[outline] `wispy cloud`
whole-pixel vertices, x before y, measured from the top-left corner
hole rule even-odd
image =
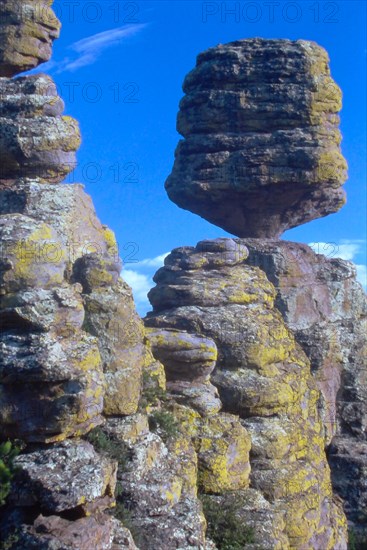
[[[128,37],[135,35],[145,28],[147,24],[135,24],[131,25],[127,25],[101,32],[78,41],[72,44],[69,48],[75,52],[78,56],[75,60],[65,60],[65,65],[63,70],[68,71],[75,71],[81,67],[93,64],[97,60],[104,50],[120,43]]]
[[[98,33],[75,42],[66,48],[70,51],[70,55],[66,56],[60,61],[52,60],[42,65],[43,72],[52,71],[58,74],[69,71],[73,72],[83,67],[93,64],[103,53],[108,48],[116,46],[128,38],[137,34],[147,27],[147,23],[134,24],[126,25]]]
[[[138,311],[140,315],[144,316],[151,308],[147,295],[149,291],[154,285],[152,278],[157,269],[164,265],[164,260],[168,253],[164,253],[156,257],[144,259],[134,265],[133,269],[129,267],[123,269],[121,274],[123,279],[131,286]]]
[[[365,264],[357,263],[359,255],[362,255],[365,250],[366,245],[366,241],[362,240],[357,240],[343,239],[338,242],[317,242],[309,243],[309,245],[316,253],[325,255],[330,258],[339,258],[354,262],[357,270],[357,278],[364,288],[367,289],[367,269]]]

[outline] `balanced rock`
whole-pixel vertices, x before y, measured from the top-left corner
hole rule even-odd
[[[181,207],[198,214],[209,221],[240,237],[277,237],[287,229],[337,211],[341,208],[345,200],[341,186],[346,179],[346,163],[340,152],[339,112],[341,108],[341,91],[330,76],[329,61],[326,51],[315,43],[307,41],[273,40],[255,38],[238,41],[212,48],[199,55],[195,69],[188,74],[183,85],[185,95],[180,104],[177,128],[184,138],[177,147],[173,169],[166,182],[166,189],[171,200]]]
[[[60,23],[51,7],[53,0],[2,0],[0,7],[0,76],[10,77],[22,72],[36,67],[41,63],[48,61],[51,56],[53,40],[59,36]]]

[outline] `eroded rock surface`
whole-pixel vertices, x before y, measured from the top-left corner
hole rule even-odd
[[[186,77],[183,87],[185,95],[180,104],[176,129],[185,137],[177,146],[173,171],[166,182],[166,189],[170,198],[179,206],[195,213],[235,235],[242,237],[277,237],[287,229],[339,210],[344,203],[344,195],[341,186],[346,181],[346,163],[340,152],[339,112],[341,108],[341,91],[330,76],[329,61],[326,51],[315,43],[307,41],[272,40],[255,38],[233,42],[211,48],[198,56],[196,66]]]
[[[59,37],[60,23],[51,7],[53,0],[2,0],[0,7],[0,76],[10,77],[22,72],[37,67],[40,63],[50,60],[53,40]]]
[[[2,161],[0,173],[0,180],[13,180],[20,177],[32,177],[47,182],[59,182],[76,167],[75,151],[80,147],[80,135],[78,123],[69,116],[62,116],[64,104],[58,94],[53,80],[48,76],[41,74],[12,80],[5,78],[0,78],[0,124],[2,129],[0,141],[0,153]]]
[[[311,544],[318,548],[346,548],[346,523],[341,507],[333,498],[329,470],[324,449],[323,429],[317,410],[319,394],[311,374],[309,361],[285,324],[280,313],[274,306],[276,291],[261,269],[248,265],[241,257],[245,248],[241,242],[241,253],[234,263],[232,256],[229,265],[223,252],[226,241],[211,242],[210,252],[201,242],[197,247],[185,247],[174,251],[165,261],[165,267],[160,269],[155,276],[156,286],[149,295],[155,310],[145,318],[148,327],[169,328],[200,334],[214,340],[218,349],[217,366],[210,378],[218,388],[224,411],[238,414],[251,437],[252,443],[250,459],[251,470],[250,481],[252,487],[257,489],[279,510],[285,511],[285,531],[291,547],[302,548]],[[228,250],[233,251],[233,241],[228,239]]]
[[[361,286],[357,281],[355,267],[349,262],[337,258],[338,251],[332,243],[325,251],[330,257],[315,253],[309,246],[296,243],[249,239],[237,241],[240,247],[246,245],[250,251],[248,263],[261,268],[275,286],[277,293],[276,304],[287,324],[310,359],[312,372],[320,391],[319,409],[324,426],[325,444],[329,445],[328,454],[335,491],[343,498],[348,519],[352,520],[359,529],[366,529],[365,511],[367,495],[365,480],[367,448],[366,443],[367,406],[367,298]]]

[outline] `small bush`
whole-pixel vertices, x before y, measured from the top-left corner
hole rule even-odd
[[[21,444],[12,443],[11,441],[7,441],[0,444],[0,506],[4,505],[7,497],[10,492],[12,479],[16,471],[16,467],[14,465],[14,460],[19,453],[22,447]]]
[[[143,389],[139,405],[140,409],[143,410],[149,406],[157,406],[161,402],[167,401],[167,394],[165,390],[160,387],[158,383],[158,376],[150,376],[149,373],[143,372],[143,376],[142,380],[143,384]]]
[[[174,416],[171,412],[162,410],[155,410],[149,417],[149,424],[150,430],[156,433],[166,442],[170,438],[176,438],[179,433],[179,425]]]
[[[117,482],[115,494],[116,498],[116,506],[112,509],[111,513],[129,530],[136,544],[139,545],[141,534],[140,530],[136,525],[133,520],[133,515],[131,510],[129,506],[129,503],[124,494],[121,484]]]
[[[97,452],[101,452],[109,456],[108,457],[118,461],[120,471],[124,470],[124,469],[131,458],[131,452],[123,442],[110,436],[99,427],[96,427],[88,433],[85,437],[86,440],[93,445]]]
[[[203,511],[208,524],[207,531],[207,536],[215,543],[219,550],[243,550],[244,546],[254,542],[254,532],[252,528],[243,524],[238,514],[241,504],[234,499],[229,502],[217,502],[208,495],[200,495],[203,506]]]
[[[0,541],[0,550],[10,550],[14,547],[15,548],[17,548],[17,544],[19,541],[19,532],[16,530],[9,534],[5,540]]]
[[[367,533],[360,533],[356,532],[353,528],[350,528],[348,532],[348,550],[366,550],[367,548]]]

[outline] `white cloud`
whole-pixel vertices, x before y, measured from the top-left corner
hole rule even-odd
[[[164,253],[154,258],[149,258],[142,260],[134,265],[134,269],[128,268],[124,268],[121,273],[122,278],[130,285],[133,291],[134,298],[139,314],[143,316],[151,309],[147,294],[154,285],[152,278],[157,269],[163,265],[164,260],[168,253]],[[145,272],[141,274],[140,269]]]
[[[112,47],[120,43],[127,38],[135,35],[144,29],[148,25],[145,23],[126,25],[98,33],[75,42],[67,47],[71,53],[60,61],[52,60],[42,65],[42,69],[44,72],[53,70],[58,74],[68,71],[72,72],[82,67],[93,64],[107,48]],[[30,74],[36,70],[33,70],[28,73]]]
[[[313,242],[308,245],[318,254],[322,254],[330,258],[339,258],[350,261],[353,261],[358,254],[362,252],[363,248],[363,243],[366,241],[360,240],[348,240],[344,239],[337,243],[335,242]]]
[[[69,71],[74,71],[84,66],[94,63],[104,50],[119,43],[126,38],[134,35],[141,31],[147,24],[135,24],[120,27],[101,32],[78,41],[68,47],[80,56],[73,60],[65,59],[62,70]]]
[[[152,283],[149,277],[145,275],[129,269],[123,269],[121,274],[123,279],[130,285],[133,291],[136,302],[140,304],[148,304],[147,294],[152,286]]]
[[[169,255],[169,252],[166,253],[158,256],[154,258],[149,259],[145,259],[143,260],[138,263],[138,267],[150,267],[157,268],[161,267],[164,263],[164,259]]]

